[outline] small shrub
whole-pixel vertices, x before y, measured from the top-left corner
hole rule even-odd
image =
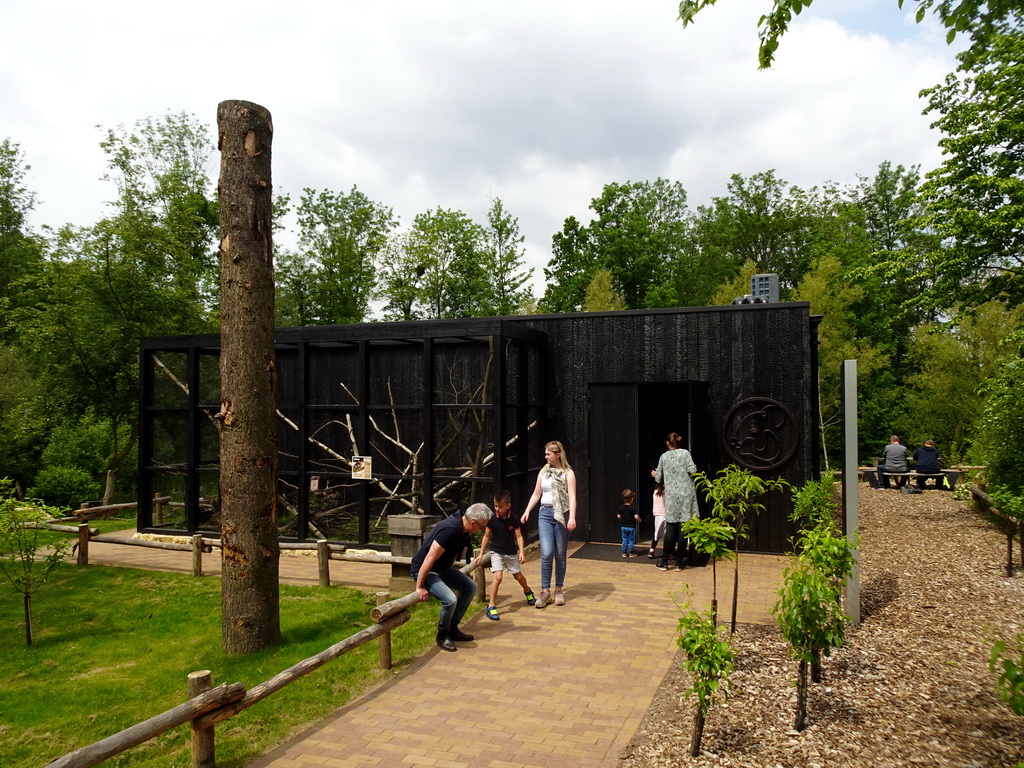
[[[995,642],[992,651],[989,664],[991,671],[999,674],[997,688],[1000,696],[1010,707],[1013,712],[1018,715],[1024,715],[1024,636],[1018,635],[1013,646],[1008,646],[1006,642],[1001,640]]]
[[[42,500],[55,507],[64,507],[77,508],[82,501],[96,498],[100,492],[100,486],[86,471],[78,468],[57,466],[44,468],[37,474],[35,486],[29,490],[28,495]]]

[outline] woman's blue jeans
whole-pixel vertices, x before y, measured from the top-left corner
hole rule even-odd
[[[545,590],[550,589],[552,572],[552,560],[555,560],[555,584],[558,588],[563,586],[566,566],[569,531],[554,518],[553,508],[541,506],[538,518],[538,530],[541,553],[541,588]]]

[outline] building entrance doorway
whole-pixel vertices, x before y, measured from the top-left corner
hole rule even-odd
[[[618,543],[621,538],[620,525],[615,516],[621,501],[621,491],[628,487],[637,493],[637,505],[646,519],[641,529],[641,538],[649,538],[651,529],[650,513],[654,482],[651,476],[665,447],[665,436],[675,431],[682,436],[700,471],[713,471],[715,437],[711,423],[707,382],[680,382],[645,384],[591,384],[589,391],[589,445],[591,458],[588,478],[590,503],[588,541]]]

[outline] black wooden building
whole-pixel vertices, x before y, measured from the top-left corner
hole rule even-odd
[[[445,513],[474,501],[490,501],[494,488],[510,488],[517,514],[531,493],[547,440],[561,440],[578,479],[578,539],[617,542],[619,535],[615,514],[622,488],[636,489],[642,509],[650,509],[653,470],[670,431],[683,435],[699,469],[712,474],[731,463],[799,484],[817,471],[817,322],[805,302],[716,307],[287,328],[277,330],[279,523],[282,539],[313,540],[323,538],[369,547],[388,545],[386,516],[413,511]],[[218,443],[215,416],[219,409],[218,336],[146,338],[142,345],[139,530],[187,533],[218,530]],[[789,499],[781,495],[767,498],[767,510],[751,524],[750,550],[785,552],[792,533]],[[356,478],[355,457],[368,457],[368,478]]]

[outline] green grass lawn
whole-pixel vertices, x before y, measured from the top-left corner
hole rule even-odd
[[[184,702],[189,672],[211,669],[214,684],[241,682],[249,688],[369,625],[373,595],[338,586],[328,588],[281,585],[282,646],[247,656],[227,656],[221,652],[220,579],[99,566],[80,567],[61,564],[33,600],[34,645],[26,648],[21,597],[7,582],[0,583],[0,764],[6,768],[41,765]],[[432,601],[414,608],[412,619],[393,633],[394,672],[378,671],[375,641],[333,661],[216,727],[217,766],[239,768],[401,669],[433,644],[438,606]],[[189,766],[191,761],[189,728],[186,724],[103,764],[114,766]]]

